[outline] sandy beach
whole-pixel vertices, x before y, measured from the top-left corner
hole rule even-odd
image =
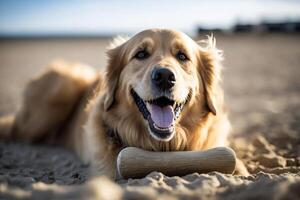
[[[224,51],[223,87],[233,129],[229,140],[231,146],[244,163],[251,175],[246,177],[212,172],[208,174],[192,174],[182,177],[168,177],[158,172],[153,172],[142,179],[119,180],[115,183],[104,177],[97,177],[87,180],[88,166],[83,164],[73,153],[56,146],[22,144],[13,142],[9,143],[0,142],[0,199],[173,199],[300,199],[300,54],[300,35],[292,34],[239,34],[237,35],[216,35],[218,47]],[[105,49],[110,40],[105,38],[77,39],[23,39],[0,40],[0,116],[15,112],[20,104],[23,89],[28,81],[44,69],[53,60],[60,58],[73,61],[78,61],[89,64],[100,70],[104,69],[106,62]]]

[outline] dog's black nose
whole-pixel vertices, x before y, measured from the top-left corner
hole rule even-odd
[[[175,85],[176,79],[174,73],[170,70],[166,68],[155,68],[152,72],[151,78],[153,85],[154,85],[158,88],[165,91],[169,90]]]

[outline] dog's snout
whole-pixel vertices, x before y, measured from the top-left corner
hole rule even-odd
[[[169,90],[174,86],[176,81],[175,74],[170,70],[166,68],[155,68],[152,72],[151,79],[153,84],[158,88],[165,91],[168,90]]]

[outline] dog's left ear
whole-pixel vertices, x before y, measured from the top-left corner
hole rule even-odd
[[[105,111],[107,111],[116,103],[115,101],[115,97],[118,86],[120,74],[125,64],[124,61],[125,52],[124,49],[124,44],[117,46],[110,49],[107,52],[108,59],[108,63],[106,71],[106,77],[107,85],[108,89],[104,97],[104,107]]]
[[[218,90],[221,73],[221,66],[220,62],[222,59],[222,52],[216,48],[216,42],[214,37],[213,36],[209,36],[207,40],[201,41],[202,45],[204,42],[205,46],[203,46],[205,47],[199,46],[199,58],[200,66],[199,68],[200,74],[204,88],[204,93],[209,110],[215,115],[217,114],[217,106],[216,99],[217,101]]]

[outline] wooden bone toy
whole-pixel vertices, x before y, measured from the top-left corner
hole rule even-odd
[[[219,147],[207,150],[201,151],[187,151],[165,152],[156,152],[148,151],[133,147],[127,147],[120,152],[117,159],[117,169],[120,176],[125,179],[130,178],[141,178],[153,171],[158,171],[168,176],[181,176],[196,172],[201,173],[207,173],[213,171],[230,174],[234,172],[236,164],[236,157],[235,152],[231,149],[227,147]]]

